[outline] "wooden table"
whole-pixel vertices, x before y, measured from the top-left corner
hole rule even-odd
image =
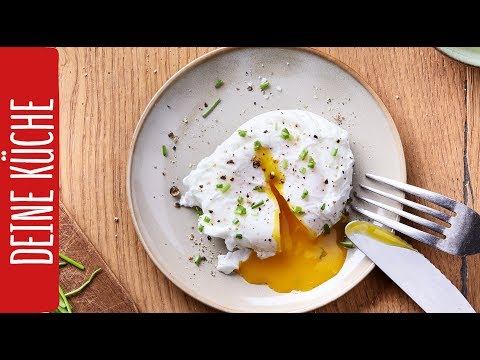
[[[131,138],[141,113],[150,99],[165,81],[186,64],[213,49],[208,48],[60,48],[61,154],[61,199],[121,282],[132,295],[141,312],[209,312],[213,310],[183,293],[162,274],[148,257],[136,235],[127,204],[126,183],[126,167]],[[363,76],[385,103],[395,121],[404,146],[409,183],[436,191],[463,202],[480,212],[480,204],[474,200],[480,197],[480,69],[468,67],[444,56],[432,48],[326,48],[321,50],[343,61]],[[420,308],[380,271],[376,268],[365,280],[340,299],[322,308],[317,312],[420,312]],[[457,286],[462,290],[475,309],[480,312],[480,256],[474,256],[464,259],[446,254],[416,243],[419,249]]]

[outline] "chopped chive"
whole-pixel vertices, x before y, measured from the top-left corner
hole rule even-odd
[[[59,290],[60,298],[65,306],[64,307],[65,308],[67,313],[72,313],[71,305],[69,303],[63,291],[59,285]],[[61,309],[63,307],[58,307]],[[63,311],[59,310],[62,312],[65,312]]]
[[[306,156],[307,158],[308,153],[309,152],[305,149],[301,151],[299,155],[299,157],[301,160],[305,160]]]
[[[325,210],[326,205],[327,204],[323,203],[320,209],[323,211],[324,210]]]
[[[336,156],[338,152],[338,148],[336,148],[331,151],[331,155],[335,157]]]
[[[300,214],[304,213],[303,209],[301,208],[303,207],[297,206],[296,206],[292,208],[292,211],[296,214]]]
[[[244,200],[243,197],[239,196],[237,200],[238,204],[242,204]]]
[[[288,166],[288,161],[285,159],[283,159],[281,164],[283,169],[286,169]]]
[[[306,172],[306,168],[304,167],[299,171],[303,174],[307,173]]]
[[[311,157],[310,156],[307,166],[312,169],[314,168],[316,164],[315,160]]]
[[[262,146],[261,142],[258,140],[257,139],[254,143],[254,149],[255,151],[259,150]]]
[[[289,129],[283,128],[281,132],[281,135],[280,135],[283,139],[288,140],[290,138],[290,134],[288,130]]]
[[[267,81],[264,82],[260,84],[260,89],[263,91],[267,89],[270,85],[271,84]]]
[[[222,189],[224,185],[222,184],[217,184],[216,187],[218,189]]]
[[[240,239],[244,238],[243,237],[242,234],[237,234],[236,233],[235,238]]]
[[[231,188],[231,184],[230,183],[226,183],[228,184],[225,184],[221,190],[222,193],[224,193],[230,189]]]
[[[238,135],[241,137],[245,137],[247,135],[247,131],[245,130],[238,130]]]
[[[162,145],[162,153],[164,157],[167,157],[168,153],[167,154],[167,149],[165,145]]]
[[[240,205],[238,205],[234,212],[235,214],[240,215],[246,215],[246,208]]]
[[[264,203],[264,201],[262,200],[256,203],[252,204],[251,208],[254,209],[263,205]]]
[[[211,219],[207,216],[204,217],[204,222],[209,223],[210,223]]]
[[[339,244],[347,248],[355,248],[355,246],[350,240],[346,239],[343,241],[339,242]]]
[[[63,301],[60,297],[60,302],[58,307],[52,312],[55,313],[68,313],[68,312],[65,307],[62,307],[62,301]]]
[[[62,308],[66,308],[66,304],[62,297],[60,297],[59,300],[59,306],[57,307]]]
[[[203,232],[204,228],[204,225],[203,224],[199,226],[198,229],[199,232]]]
[[[193,260],[196,265],[199,266],[202,260],[202,256],[198,255],[196,255]]]
[[[195,210],[198,216],[199,216],[203,215],[203,211],[200,207],[196,206],[194,206],[194,210]]]
[[[305,199],[306,196],[308,196],[308,190],[305,189],[302,194],[301,197],[303,199]]]
[[[61,261],[60,263],[59,261],[59,266],[63,266],[67,265],[67,262],[63,261]]]
[[[217,80],[214,86],[216,87],[214,88],[218,88],[217,89],[224,85],[224,82],[220,79],[218,80]]]
[[[255,185],[254,190],[260,192],[264,192],[264,190],[262,186],[256,186]]]
[[[327,235],[330,234],[330,228],[328,224],[324,224],[323,228],[326,235],[327,233]]]
[[[221,99],[217,99],[202,115],[203,118],[206,118],[216,107],[221,101]]]
[[[78,288],[65,294],[65,297],[67,297],[75,295],[82,291],[93,279],[93,278],[103,269],[99,268],[92,273],[87,281],[86,281]]]
[[[238,218],[236,218],[231,222],[236,225],[240,222]]]
[[[76,261],[61,253],[59,253],[59,257],[63,260],[73,265],[81,270],[84,270],[85,268],[82,264]]]

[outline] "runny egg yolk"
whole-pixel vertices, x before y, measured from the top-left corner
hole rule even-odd
[[[264,190],[278,203],[279,213],[275,215],[279,225],[274,227],[273,237],[277,242],[279,250],[274,256],[261,260],[253,252],[247,260],[241,263],[238,272],[248,282],[254,284],[265,284],[277,292],[287,293],[293,290],[304,291],[311,290],[336,275],[342,267],[346,257],[346,249],[338,243],[344,239],[344,230],[346,223],[341,221],[331,228],[330,233],[318,236],[304,225],[292,211],[288,203],[281,194],[284,177],[278,166],[278,161],[273,159],[269,150],[261,148],[256,152],[265,175],[265,179],[270,188]],[[275,231],[279,231],[276,237]]]

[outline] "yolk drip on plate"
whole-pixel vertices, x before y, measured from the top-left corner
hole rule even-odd
[[[346,249],[338,243],[344,239],[344,230],[346,223],[341,221],[330,229],[330,233],[318,236],[305,226],[292,211],[288,203],[281,194],[284,177],[278,166],[278,161],[273,159],[269,150],[261,148],[256,152],[265,175],[266,181],[270,186],[265,190],[278,204],[279,214],[274,216],[278,221],[278,226],[275,226],[273,236],[279,245],[279,250],[276,255],[262,260],[252,253],[248,259],[240,264],[239,272],[246,281],[253,284],[266,284],[275,291],[285,293],[293,290],[306,291],[311,290],[336,275],[342,267],[346,257]]]

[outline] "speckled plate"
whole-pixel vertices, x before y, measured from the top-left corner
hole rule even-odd
[[[364,178],[365,171],[403,181],[407,179],[402,145],[394,123],[384,105],[372,90],[353,70],[324,54],[308,49],[284,48],[236,48],[217,50],[199,58],[182,69],[164,84],[149,103],[141,117],[133,138],[128,167],[127,182],[130,209],[139,238],[154,263],[170,280],[191,296],[215,308],[230,312],[302,312],[320,307],[338,298],[360,282],[374,267],[373,263],[356,249],[349,251],[346,262],[339,274],[320,286],[308,292],[277,293],[263,285],[251,285],[237,275],[225,275],[215,270],[217,253],[225,253],[224,242],[217,238],[210,241],[196,231],[197,216],[192,209],[174,207],[175,200],[169,193],[170,187],[175,184],[183,191],[182,180],[203,157],[207,156],[238,127],[247,120],[263,112],[278,109],[298,109],[312,111],[338,124],[349,132],[351,145],[355,158],[354,188],[358,189],[359,182],[368,183]],[[205,102],[209,105],[219,97],[222,101],[207,119],[202,118]],[[198,253],[203,246],[207,259],[198,267],[188,258]],[[258,86],[264,76],[271,84],[270,90],[263,95]],[[167,135],[170,131],[180,138],[175,145]],[[221,79],[226,83],[219,89],[214,89],[216,79]],[[162,144],[168,145],[168,157],[162,156]],[[385,216],[395,217],[390,213],[378,210]],[[247,89],[250,82],[254,85],[252,92]]]

